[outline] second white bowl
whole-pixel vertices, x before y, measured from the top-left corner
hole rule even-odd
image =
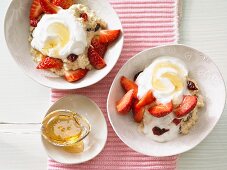
[[[182,45],[168,45],[170,46],[165,46],[148,49],[136,55],[127,62],[119,71],[114,80],[109,93],[107,103],[107,109],[109,118],[114,130],[122,141],[131,148],[140,153],[151,156],[168,156],[182,153],[191,149],[201,142],[211,131],[214,127],[222,114],[224,108],[226,95],[224,81],[218,69],[209,57],[195,49]],[[131,113],[125,116],[120,115],[117,113],[115,103],[123,96],[124,92],[120,84],[120,77],[123,75],[133,80],[134,75],[140,71],[144,70],[154,59],[162,56],[170,56],[178,58],[184,61],[189,71],[190,76],[198,82],[201,93],[204,97],[205,103],[205,107],[198,111],[199,119],[188,135],[183,135],[171,141],[163,143],[155,142],[138,131],[137,125],[134,121]]]

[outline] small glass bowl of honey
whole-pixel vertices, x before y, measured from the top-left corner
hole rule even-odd
[[[86,118],[79,114],[71,111],[69,110],[55,110],[47,115],[44,119],[42,123],[41,132],[43,137],[52,144],[56,146],[63,147],[65,151],[72,152],[76,152],[78,153],[83,151],[84,149],[83,140],[87,137],[91,130],[91,126]]]

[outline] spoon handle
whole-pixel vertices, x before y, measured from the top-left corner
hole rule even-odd
[[[0,122],[0,135],[1,133],[8,134],[39,134],[41,133],[40,128],[41,130],[41,123],[27,123],[11,122]]]

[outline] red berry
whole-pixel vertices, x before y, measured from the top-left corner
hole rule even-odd
[[[88,49],[88,56],[90,63],[93,67],[97,69],[101,69],[105,67],[106,65],[105,61],[103,59],[95,50],[91,45]]]
[[[122,87],[125,91],[126,92],[132,89],[134,90],[134,94],[133,94],[135,99],[136,98],[137,98],[138,87],[137,84],[133,81],[129,79],[124,76],[123,75],[120,79],[120,83]]]
[[[197,96],[185,95],[180,105],[174,110],[176,117],[178,117],[179,118],[184,116],[188,114],[196,107],[197,103]]]
[[[183,119],[180,119],[174,118],[172,122],[177,126],[181,121]]]
[[[127,114],[131,109],[133,102],[133,89],[129,90],[116,104],[116,108],[119,114]]]
[[[69,54],[71,55],[67,56],[67,59],[72,62],[74,62],[78,57],[78,56],[74,54]]]
[[[162,128],[162,129],[156,126],[152,129],[154,135],[160,136],[165,133],[169,131],[169,129]]]
[[[41,6],[39,0],[33,0],[30,10],[30,16],[29,14],[30,21],[30,25],[34,27],[38,26],[37,25],[39,16],[43,13],[42,7]]]
[[[63,63],[61,59],[54,58],[50,57],[44,57],[42,61],[38,64],[37,69],[51,69],[49,68],[61,69],[63,65]]]
[[[43,11],[48,14],[53,14],[57,13],[59,9],[56,5],[52,4],[49,0],[38,0],[40,1],[40,5],[41,5]]]
[[[79,80],[85,77],[88,71],[87,69],[79,69],[75,70],[67,71],[65,73],[65,79],[69,82],[74,82]]]
[[[85,22],[88,21],[88,15],[85,13],[81,13],[80,15],[81,19],[82,17]]]
[[[137,108],[140,108],[150,104],[155,101],[155,97],[154,97],[152,92],[150,89],[139,101],[136,105]]]
[[[140,123],[143,119],[144,114],[145,110],[145,108],[143,107],[139,107],[141,108],[136,107],[137,103],[138,103],[138,99],[134,99],[132,110],[133,113],[133,117],[135,122]]]
[[[53,0],[52,2],[54,5],[62,7],[63,9],[67,9],[74,4],[74,0]]]
[[[94,37],[91,42],[91,44],[94,48],[95,52],[96,51],[103,59],[106,52],[107,48],[107,46],[109,45],[101,43],[100,44],[99,38],[95,37]]]
[[[32,27],[36,27],[38,23],[38,19],[32,19],[30,20],[30,24]]]
[[[100,32],[99,39],[101,43],[109,43],[109,44],[113,42],[120,36],[121,30],[101,30]]]
[[[154,116],[159,118],[162,117],[163,117],[167,115],[172,112],[173,108],[173,106],[172,101],[166,104],[159,104],[152,107],[148,109],[149,113]]]
[[[187,88],[190,90],[198,90],[198,89],[193,81],[188,80],[187,83]]]

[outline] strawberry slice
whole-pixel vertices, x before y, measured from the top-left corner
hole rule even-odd
[[[137,104],[136,107],[139,108],[143,107],[149,104],[150,104],[155,101],[155,97],[153,95],[152,91],[150,90],[145,94],[146,95],[142,97]]]
[[[29,15],[30,21],[30,25],[34,27],[36,27],[38,22],[38,18],[43,12],[42,8],[40,4],[40,0],[33,0],[30,10],[30,17]]]
[[[109,44],[116,40],[119,36],[121,31],[119,30],[101,30],[100,33],[99,38],[101,43],[109,43]]]
[[[41,5],[43,11],[48,14],[53,14],[57,13],[59,9],[56,5],[52,4],[49,0],[38,0],[40,1],[40,5]]]
[[[63,63],[61,59],[54,58],[50,57],[44,57],[41,62],[40,62],[36,68],[39,69],[48,69],[52,68],[61,69],[63,65]]]
[[[107,50],[107,46],[109,45],[105,44],[104,44],[100,42],[98,37],[94,37],[91,42],[91,44],[94,48],[97,53],[103,58],[104,58],[104,56]]]
[[[173,106],[172,102],[170,102],[166,104],[160,104],[152,107],[148,110],[150,114],[154,116],[159,118],[162,117],[166,116],[167,115],[172,112],[173,108]]]
[[[86,76],[86,75],[88,71],[87,69],[76,69],[78,70],[69,71],[65,72],[65,79],[69,82],[74,82],[79,80]]]
[[[98,52],[95,51],[94,47],[90,46],[88,49],[88,57],[90,62],[93,67],[97,69],[101,69],[105,67],[106,65],[105,61],[103,59],[98,53]]]
[[[122,76],[120,80],[121,85],[126,92],[132,89],[134,90],[134,98],[137,98],[138,87],[136,83],[135,85],[135,81],[134,83],[133,81],[129,79],[124,76]]]
[[[130,110],[132,106],[133,100],[133,90],[129,90],[117,103],[116,106],[116,110],[117,108],[118,113],[123,114],[127,114]]]
[[[176,108],[174,112],[175,112],[175,114],[178,118],[181,117],[182,117],[188,114],[189,113],[196,107],[197,103],[197,98],[196,96],[186,95],[185,95],[181,104]]]
[[[57,6],[59,6],[64,9],[67,9],[74,4],[74,0],[53,0],[52,3],[53,4]]]
[[[146,108],[142,107],[139,108],[135,106],[137,105],[139,101],[137,100],[135,100],[133,104],[133,109],[132,109],[134,121],[138,123],[140,123],[143,119],[144,114],[145,110],[145,109]]]

